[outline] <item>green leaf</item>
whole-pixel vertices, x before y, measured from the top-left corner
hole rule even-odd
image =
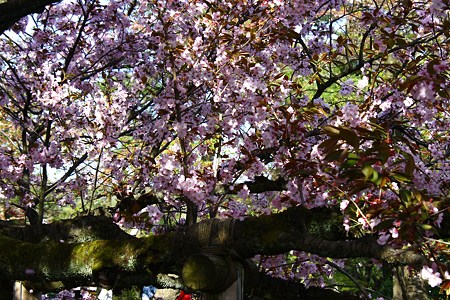
[[[358,162],[360,158],[357,154],[353,153],[349,153],[346,160],[344,164],[344,167],[354,167]]]
[[[425,230],[428,231],[434,232],[433,233],[438,235],[438,231],[437,230],[434,226],[427,224],[421,224],[420,227]]]
[[[399,193],[399,197],[402,202],[407,206],[411,203],[412,196],[410,191],[405,189],[400,189]]]
[[[381,176],[380,179],[380,183],[378,185],[381,187],[379,188],[383,188],[389,180],[390,179],[386,176]]]
[[[327,126],[323,126],[322,130],[328,135],[331,136],[335,135],[339,135],[340,131],[339,128],[338,128],[334,126],[330,126],[326,125]]]
[[[406,158],[405,170],[405,174],[410,178],[412,178],[415,169],[415,165],[414,158],[408,153],[403,153],[403,154]]]
[[[422,193],[419,191],[415,189],[413,190],[413,194],[415,198],[415,200],[416,198],[418,202],[421,202],[423,198],[424,198]],[[436,205],[435,201],[434,204],[435,205]]]
[[[408,175],[404,173],[400,172],[393,172],[389,174],[391,175],[391,177],[395,180],[399,182],[408,183],[411,181],[411,177]]]
[[[369,165],[365,165],[362,170],[362,171],[364,175],[367,180],[371,180],[369,179],[372,178],[374,172],[376,172],[373,167]]]
[[[365,165],[362,170],[363,173],[366,178],[366,180],[368,180],[377,185],[379,185],[382,183],[383,177],[384,176],[380,176],[380,174],[370,165]]]

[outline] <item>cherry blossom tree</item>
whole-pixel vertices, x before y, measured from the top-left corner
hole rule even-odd
[[[36,290],[59,290],[87,284],[119,289],[136,285],[170,285],[194,290],[188,275],[171,284],[163,274],[180,274],[194,255],[218,255],[244,264],[247,276],[246,288],[248,299],[338,299],[390,297],[397,299],[426,299],[450,292],[448,264],[450,162],[449,119],[449,1],[406,1],[202,0],[111,0],[25,1],[10,0],[0,2],[0,122],[0,182],[3,219],[0,228],[0,276],[7,289],[13,280],[24,280]],[[197,289],[218,292],[227,286],[216,286],[221,274],[208,274],[212,281]],[[138,238],[128,234],[132,228],[139,230]],[[382,290],[387,281],[394,287]],[[351,288],[339,286],[350,281]]]

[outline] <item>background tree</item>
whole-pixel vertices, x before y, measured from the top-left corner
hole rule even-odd
[[[382,296],[376,293],[395,269],[394,296],[406,299],[427,299],[428,287],[413,280],[427,280],[430,286],[448,290],[447,256],[449,172],[448,108],[449,94],[448,48],[449,30],[449,4],[445,1],[105,1],[77,0],[48,6],[42,1],[32,9],[18,10],[16,1],[4,1],[0,4],[11,17],[1,24],[0,31],[39,7],[44,11],[22,18],[0,37],[1,168],[0,183],[5,211],[15,204],[28,213],[30,226],[18,229],[3,223],[2,249],[15,249],[0,252],[3,278],[62,283],[54,289],[88,283],[112,287],[158,282],[157,273],[179,272],[187,257],[212,246],[221,247],[221,254],[242,260],[252,257],[268,287],[275,298],[285,291],[286,298],[311,297],[315,293],[336,298],[343,290],[337,271],[349,277],[355,294]],[[384,269],[373,267],[369,261],[362,261],[372,280],[363,282],[364,271],[354,269],[355,260],[331,260],[357,257],[376,258]],[[109,217],[123,229],[138,228],[146,238],[133,239],[104,219]],[[63,262],[57,266],[50,262],[56,256]],[[29,253],[43,253],[28,261]],[[121,274],[111,280],[108,274]],[[56,243],[41,243],[48,238]]]

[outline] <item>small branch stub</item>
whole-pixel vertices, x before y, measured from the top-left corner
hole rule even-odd
[[[182,276],[186,286],[193,290],[198,290],[211,293],[220,293],[229,287],[237,278],[237,262],[235,262],[228,256],[221,256],[208,253],[204,253],[202,254],[196,254],[189,257],[183,265]]]

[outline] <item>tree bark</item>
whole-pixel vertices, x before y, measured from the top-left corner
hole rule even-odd
[[[120,227],[113,223],[110,218],[103,216],[85,216],[72,219],[59,221],[49,224],[41,224],[38,226],[22,226],[6,221],[0,221],[0,234],[9,237],[26,242],[33,243],[37,243],[45,241],[65,242],[66,243],[84,242],[98,240],[119,240],[134,239],[134,237],[121,230]]]
[[[393,300],[429,300],[427,289],[427,285],[416,270],[411,269],[406,266],[396,266],[393,271]]]
[[[291,250],[305,251],[327,257],[339,258],[352,257],[370,257],[385,260],[391,263],[421,263],[421,257],[411,252],[398,250],[378,245],[373,237],[368,237],[352,240],[326,240],[321,237],[331,234],[320,210],[309,210],[301,208],[292,208],[278,214],[248,218],[241,221],[233,219],[210,219],[179,230],[160,235],[136,239],[126,235],[112,234],[97,235],[104,227],[113,232],[120,230],[110,221],[110,225],[106,226],[104,218],[91,217],[59,222],[38,228],[25,227],[22,231],[16,231],[3,229],[0,238],[0,274],[11,280],[25,280],[33,282],[61,282],[66,287],[85,285],[95,285],[107,288],[116,287],[124,287],[139,284],[158,284],[158,274],[176,273],[181,274],[182,267],[188,257],[207,251],[242,261],[257,254],[268,255],[285,253]],[[317,215],[322,221],[323,228],[317,225]],[[99,221],[103,226],[89,225]],[[21,240],[40,241],[36,244]],[[31,233],[42,236],[30,238]],[[78,233],[81,231],[91,232],[85,235]]]
[[[62,0],[0,0],[0,34],[1,34],[8,29],[15,23],[23,17],[33,13],[39,13],[43,11],[47,5],[54,3],[60,2]]]

